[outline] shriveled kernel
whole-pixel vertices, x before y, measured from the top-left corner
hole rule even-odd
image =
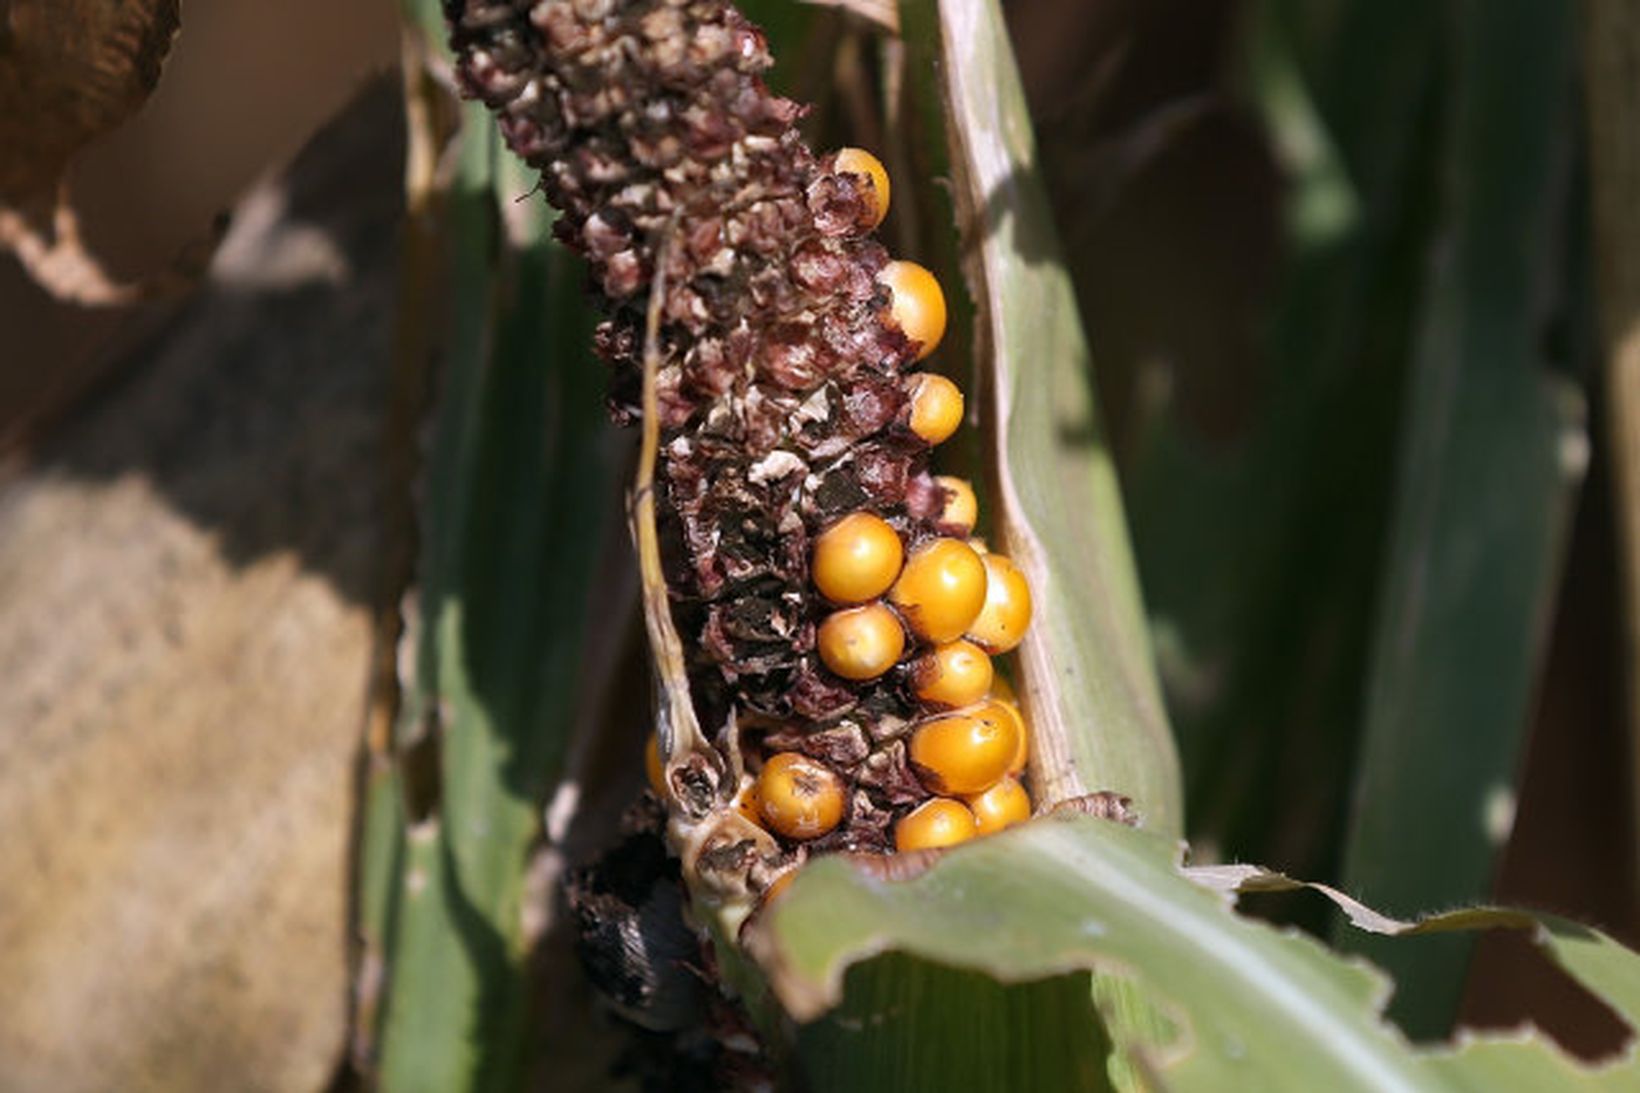
[[[834,171],[867,176],[873,191],[874,211],[873,228],[880,224],[889,210],[891,191],[889,175],[880,160],[870,152],[854,147],[845,147],[835,154]]]
[[[961,541],[949,538],[936,538],[913,550],[889,595],[890,601],[900,610],[912,632],[922,639],[933,642],[947,642],[962,636],[978,616],[986,600],[986,568],[979,555]]]
[[[968,807],[959,801],[941,797],[936,797],[925,802],[897,822],[894,829],[895,847],[902,852],[952,846],[973,838],[978,830],[976,819]]]
[[[838,775],[818,761],[796,752],[782,752],[771,757],[760,772],[756,785],[758,808],[767,828],[789,838],[804,840],[816,838],[834,829],[842,819],[845,797],[843,784]]]
[[[964,795],[982,793],[1004,777],[1018,750],[1019,729],[1016,721],[1004,711],[988,704],[973,711],[945,716],[922,724],[912,732],[908,750],[910,762],[924,785],[938,794]]]
[[[990,658],[977,646],[964,639],[937,646],[912,662],[910,676],[912,691],[919,700],[936,708],[955,709],[979,703],[988,694],[994,675]]]
[[[965,802],[975,817],[978,835],[988,835],[1029,819],[1032,807],[1028,793],[1015,778],[1006,777],[983,793],[966,797]]]
[[[961,424],[964,411],[964,400],[960,388],[946,377],[933,373],[914,373],[907,379],[910,401],[909,427],[914,434],[930,445],[940,444],[954,434]]]
[[[837,604],[858,604],[874,599],[889,589],[900,572],[904,556],[903,547],[898,533],[882,518],[867,512],[857,512],[847,515],[818,536],[815,542],[811,572],[813,581],[823,596]]]
[[[1024,637],[1032,615],[1031,593],[1026,578],[1014,563],[1003,555],[988,553],[982,559],[987,575],[985,598],[981,611],[966,632],[969,638],[994,655],[1012,651]]]
[[[664,767],[660,754],[658,732],[652,730],[647,741],[645,751],[645,765],[648,782],[655,795],[664,801],[667,796]]]
[[[863,606],[837,611],[824,620],[818,630],[817,645],[821,660],[831,671],[845,679],[860,681],[873,679],[887,672],[898,660],[904,649],[905,636],[899,618],[880,601]]]
[[[966,536],[973,531],[978,515],[978,502],[974,491],[969,481],[953,476],[936,476],[935,483],[945,491],[945,502],[938,522],[956,529]]]
[[[905,336],[917,345],[915,360],[923,360],[933,353],[943,336],[947,319],[946,304],[938,281],[929,270],[913,262],[900,260],[890,262],[878,273],[878,280],[890,290],[889,317]]]

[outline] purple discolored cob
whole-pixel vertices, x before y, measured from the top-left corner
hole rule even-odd
[[[889,849],[893,822],[932,795],[909,762],[906,737],[922,713],[908,676],[913,644],[897,665],[868,680],[848,680],[830,670],[816,646],[817,627],[834,609],[816,590],[810,573],[814,540],[842,517],[863,511],[885,519],[910,552],[938,535],[947,492],[927,473],[929,443],[911,428],[909,368],[921,349],[890,316],[891,293],[881,279],[890,257],[868,234],[880,217],[872,182],[811,153],[795,127],[805,108],[770,92],[761,78],[772,62],[762,33],[723,0],[445,0],[461,88],[493,109],[509,147],[541,173],[542,192],[561,212],[556,235],[584,257],[606,317],[596,332],[596,351],[611,366],[611,411],[624,424],[639,417],[646,320],[652,286],[665,284],[660,314],[658,513],[675,627],[685,643],[697,718],[711,736],[732,719],[747,731],[748,754],[803,753],[837,773],[848,790],[842,823],[807,848]]]

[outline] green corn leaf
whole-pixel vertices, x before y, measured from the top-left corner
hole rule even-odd
[[[1361,718],[1361,680],[1370,645],[1370,616],[1383,550],[1409,327],[1424,273],[1432,152],[1432,90],[1442,17],[1439,5],[1344,0],[1326,5],[1263,0],[1250,6],[1241,34],[1246,94],[1263,121],[1287,187],[1286,254],[1264,341],[1264,385],[1254,393],[1246,431],[1229,450],[1205,444],[1178,414],[1164,411],[1131,426],[1136,435],[1124,477],[1163,676],[1186,767],[1191,836],[1210,840],[1231,856],[1263,858],[1333,876]]]
[[[1570,150],[1574,46],[1573,10],[1553,0],[1510,5],[1461,4],[1449,61],[1453,78],[1435,271],[1423,304],[1400,455],[1399,486],[1367,692],[1367,714],[1343,884],[1372,902],[1402,913],[1484,899],[1512,821],[1514,786],[1576,490],[1587,457],[1580,396],[1550,368],[1542,336],[1561,270],[1553,245],[1565,228],[1563,190]],[[1469,946],[1457,940],[1393,952],[1376,939],[1340,938],[1390,968],[1401,988],[1394,1011],[1416,1035],[1447,1032],[1461,996]]]
[[[1414,1050],[1378,1012],[1390,986],[1382,974],[1330,953],[1311,937],[1240,917],[1213,885],[1196,883],[1177,867],[1177,845],[1150,833],[1087,817],[1059,813],[954,850],[904,879],[886,879],[879,869],[841,858],[823,859],[805,868],[784,897],[754,923],[749,943],[789,1012],[811,1018],[847,997],[840,1013],[798,1033],[828,1050],[805,1052],[806,1078],[816,1090],[896,1087],[881,1075],[916,1076],[917,1087],[1098,1089],[1104,1080],[1090,1061],[1101,1046],[1099,1025],[1072,984],[1093,969],[1135,984],[1164,1018],[1159,1037],[1118,1042],[1157,1087],[1182,1090],[1508,1090],[1633,1088],[1640,1066],[1632,1055],[1603,1067],[1585,1068],[1537,1037],[1475,1038],[1456,1050]],[[1394,926],[1405,934],[1491,927],[1527,928],[1546,953],[1610,1003],[1632,1015],[1640,1001],[1640,957],[1593,930],[1520,912],[1481,910]],[[891,1057],[881,1043],[917,1009],[947,1021],[936,1051],[926,1030]],[[979,1012],[968,984],[976,974],[1019,986]],[[897,1001],[884,1022],[859,1019],[872,999]],[[884,1060],[872,1085],[863,1078],[859,1053]],[[868,971],[879,994],[854,999]]]
[[[525,889],[546,792],[561,764],[577,698],[595,574],[616,499],[616,450],[603,413],[601,371],[590,358],[590,323],[578,273],[550,243],[545,205],[513,200],[532,188],[521,166],[504,157],[485,109],[465,109],[460,157],[449,201],[451,322],[427,480],[415,677],[404,699],[394,771],[378,774],[368,789],[363,915],[382,935],[386,990],[381,1002],[381,1084],[391,1090],[509,1088],[520,1081],[530,1041]],[[420,759],[432,772],[419,781],[409,766]]]

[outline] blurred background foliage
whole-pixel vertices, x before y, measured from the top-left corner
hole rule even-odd
[[[616,681],[641,672],[612,485],[624,475],[623,441],[604,426],[575,269],[543,241],[545,214],[493,138],[442,143],[484,115],[453,110],[389,2],[277,12],[234,0],[192,0],[157,95],[130,123],[87,149],[68,177],[90,249],[122,279],[156,276],[226,208],[236,225],[196,292],[96,309],[52,299],[8,260],[0,271],[0,319],[16,337],[0,361],[0,648],[23,696],[0,708],[0,795],[26,833],[0,873],[95,936],[123,906],[167,907],[178,885],[159,870],[99,885],[106,815],[57,817],[36,773],[67,756],[105,773],[66,784],[154,827],[153,854],[176,856],[201,821],[234,824],[235,779],[301,770],[324,789],[275,801],[279,847],[325,847],[305,877],[329,896],[304,908],[222,891],[200,905],[229,924],[212,959],[232,963],[271,937],[272,955],[198,991],[173,991],[158,971],[110,987],[94,961],[68,967],[41,915],[0,904],[0,974],[61,1003],[0,1013],[0,1052],[23,1075],[65,1087],[203,1087],[210,1071],[187,1029],[228,1052],[273,1011],[306,1014],[290,1063],[268,1073],[268,1088],[308,1088],[343,1055],[355,1076],[374,1072],[383,1029],[419,1068],[428,1054],[486,1076],[526,1072],[573,1044],[595,1086],[614,1049],[569,961],[551,880],[608,835],[638,773],[645,700]],[[1640,942],[1624,557],[1614,436],[1596,259],[1621,243],[1596,216],[1603,184],[1590,114],[1590,25],[1610,3],[1363,0],[1012,0],[1006,6],[1119,469],[1166,698],[1185,769],[1189,836],[1198,860],[1252,861],[1346,889],[1394,914],[1487,899],[1555,909]],[[286,621],[296,644],[333,651],[323,735],[245,766],[234,753],[208,771],[221,793],[176,794],[174,764],[122,779],[124,749],[194,753],[231,710],[245,743],[289,738],[289,708],[249,699],[255,646],[240,632],[141,648],[109,639],[106,617],[56,627],[64,602],[112,602],[103,554],[129,524],[34,519],[52,491],[105,493],[134,478],[217,552],[187,595],[236,613],[261,564],[282,556],[325,578],[326,607]],[[1601,1007],[1516,941],[1367,948],[1401,983],[1393,1014],[1419,1037],[1531,1018],[1586,1055],[1612,1049],[1624,1033]],[[866,24],[837,10],[766,0],[749,6],[780,48],[776,84],[815,105],[815,139],[873,144],[890,67]],[[218,698],[197,718],[125,704],[105,679],[190,680]],[[257,498],[272,446],[343,434],[352,445],[319,468],[281,463],[279,504]],[[103,1017],[134,1042],[86,1053],[66,1012],[95,994]],[[415,1004],[382,1011],[381,971],[395,961],[435,970]],[[248,455],[215,482],[182,473],[220,451],[226,435]],[[1325,935],[1335,928],[1313,903],[1255,905]],[[134,583],[134,618],[151,618],[175,587]],[[50,694],[114,694],[57,723]],[[353,864],[336,830],[354,811],[366,848]],[[40,558],[87,575],[65,591],[39,575]],[[345,487],[369,496],[341,514],[310,502]],[[884,235],[909,253],[927,241],[902,217]],[[899,194],[939,185],[890,160]],[[508,490],[558,498],[527,514],[504,504]],[[189,867],[206,872],[246,850],[230,841]],[[103,441],[138,409],[155,415],[120,444]],[[349,725],[369,726],[357,784],[354,767]],[[340,111],[344,119],[292,161],[300,144]],[[347,391],[347,432],[325,413]],[[64,669],[70,647],[104,668]],[[438,1054],[453,1033],[470,1056]],[[468,1029],[452,1013],[494,1016]]]
[[[1103,64],[1028,67],[1047,166],[1095,348],[1168,700],[1186,768],[1190,833],[1197,850],[1328,879],[1396,914],[1494,897],[1584,910],[1632,938],[1636,913],[1630,746],[1621,692],[1620,577],[1614,562],[1593,287],[1577,9],[1561,4],[1266,4],[1183,17],[1169,5],[1150,7],[1104,39]],[[1519,1011],[1521,995],[1497,990],[1500,965],[1529,977],[1518,956],[1493,953],[1467,976],[1467,943],[1446,939],[1393,953],[1365,944],[1402,984],[1392,1011],[1421,1036],[1449,1029],[1469,982],[1468,1014],[1496,1021]],[[1018,10],[1024,50],[1069,38]],[[1104,163],[1103,203],[1085,197]],[[1581,1010],[1562,1029],[1599,1026]]]

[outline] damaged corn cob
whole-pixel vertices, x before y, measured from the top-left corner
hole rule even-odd
[[[509,146],[541,173],[541,190],[562,212],[556,234],[586,259],[605,313],[595,346],[610,368],[614,418],[654,429],[653,528],[665,585],[660,629],[675,634],[682,664],[664,684],[678,706],[648,745],[649,779],[670,810],[669,834],[697,898],[747,911],[811,855],[831,851],[882,853],[950,846],[1028,818],[1025,721],[991,660],[1017,647],[1031,619],[1030,591],[1019,569],[972,538],[980,512],[970,484],[930,473],[930,453],[963,423],[963,394],[948,378],[915,367],[936,353],[947,321],[943,293],[928,269],[890,256],[870,235],[889,210],[890,179],[874,155],[852,148],[817,158],[794,129],[804,109],[768,91],[760,76],[772,63],[761,33],[723,0],[445,0],[462,89],[493,109]]]

